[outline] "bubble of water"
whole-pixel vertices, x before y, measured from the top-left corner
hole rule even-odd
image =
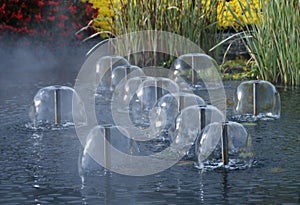
[[[94,127],[90,132],[86,138],[83,149],[79,157],[79,173],[83,176],[87,174],[105,174],[105,172],[111,169],[121,169],[123,165],[125,170],[126,168],[127,162],[117,158],[113,153],[114,153],[113,149],[115,149],[122,153],[126,154],[128,160],[130,160],[130,156],[139,154],[139,149],[137,145],[134,140],[130,139],[126,130],[119,126],[115,126],[108,124],[104,125],[99,125]]]
[[[234,114],[235,114],[234,118],[241,121],[250,121],[258,119],[279,119],[281,110],[281,105],[280,96],[276,89],[274,85],[269,82],[261,80],[253,80],[251,81],[247,81],[243,82],[238,86],[236,91],[235,98]]]
[[[173,70],[175,76],[179,76],[185,80],[185,81],[190,82],[193,87],[196,88],[214,89],[222,87],[222,84],[220,84],[220,76],[218,72],[215,71],[219,70],[218,65],[215,60],[208,55],[204,53],[189,53],[180,56],[175,60],[171,66],[171,70]],[[205,83],[203,82],[205,78]]]
[[[97,89],[97,93],[101,99],[105,101],[110,100],[112,95],[112,91],[114,90],[114,86],[113,82],[120,76],[116,76],[116,72],[115,75],[115,79],[113,76],[113,71],[118,67],[122,66],[126,66],[130,67],[130,65],[128,61],[123,57],[116,55],[111,55],[107,56],[104,56],[99,59],[96,64],[95,73],[95,81],[98,85]]]
[[[223,114],[219,109],[214,106],[210,105],[194,105],[186,108],[182,110],[180,114],[176,117],[175,128],[169,128],[169,135],[174,143],[180,145],[178,144],[184,145],[188,147],[194,144],[196,139],[200,134],[203,128],[207,125],[214,122],[222,122],[226,119]]]
[[[201,167],[216,168],[224,165],[222,157],[222,153],[224,149],[222,146],[222,138],[225,135],[224,130],[224,126],[227,126],[226,133],[227,137],[227,146],[229,162],[226,166],[234,168],[241,168],[245,167],[250,166],[253,159],[253,155],[251,147],[251,136],[246,130],[240,123],[230,121],[225,123],[215,122],[210,124],[205,127],[201,134],[197,138],[195,144],[195,153],[197,157],[198,161],[198,165]]]
[[[167,94],[160,98],[156,105],[156,109],[153,109],[151,113],[152,117],[150,118],[155,119],[156,119],[156,121],[150,125],[153,133],[155,133],[155,135],[159,135],[162,132],[169,130],[171,127],[174,128],[176,123],[175,120],[177,116],[181,113],[181,111],[190,106],[196,105],[201,106],[205,106],[206,104],[202,98],[192,93],[180,92],[176,93],[173,93]]]
[[[34,97],[29,113],[29,115],[34,127],[44,126],[49,125],[69,125],[73,123],[73,119],[76,118],[76,120],[82,124],[86,124],[86,115],[85,111],[84,106],[80,98],[74,89],[66,86],[61,86],[58,85],[54,86],[50,86],[42,88],[38,91]],[[72,110],[73,105],[78,108],[78,112],[73,115]]]
[[[130,116],[132,121],[135,125],[145,127],[149,127],[151,122],[150,121],[151,118],[149,116],[152,109],[155,109],[155,107],[159,99],[165,95],[171,93],[175,93],[179,92],[179,88],[177,84],[173,81],[167,78],[161,77],[152,77],[144,80],[137,89],[136,94],[137,99],[130,105],[131,109]]]

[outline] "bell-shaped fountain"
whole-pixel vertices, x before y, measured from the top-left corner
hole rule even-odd
[[[174,143],[183,146],[183,143],[187,147],[191,147],[205,126],[211,123],[216,122],[221,122],[225,121],[225,117],[221,111],[214,106],[210,105],[193,105],[195,106],[190,106],[182,110],[180,114],[176,117],[175,126],[169,129],[169,135],[173,142]],[[190,153],[184,153],[189,155],[194,153],[188,152]]]
[[[144,76],[144,72],[143,71],[140,67],[132,65],[123,65],[121,66],[117,66],[117,67],[113,69],[111,77],[112,87],[114,90],[119,83],[123,88],[123,86],[130,78],[132,78],[142,76]],[[123,81],[125,82],[122,82]]]
[[[218,72],[218,66],[215,60],[209,56],[203,53],[188,53],[190,54],[185,54],[178,57],[173,63],[170,69],[174,71],[174,75],[182,78],[186,81],[191,83],[192,86],[198,89],[214,89],[222,87],[219,73]]]
[[[138,92],[141,86],[145,81],[150,80],[155,81],[155,77],[145,76],[140,76],[131,78],[126,81],[122,81],[116,88],[113,94],[113,99],[112,97],[111,105],[112,109],[111,109],[114,122],[118,125],[126,129],[131,136],[140,136],[145,139],[149,137],[142,137],[143,136],[149,136],[145,128],[149,123],[149,116],[146,115],[144,110],[142,110],[143,106],[141,100],[138,96]],[[148,124],[144,125],[146,121]]]
[[[130,112],[129,111],[130,105],[135,103],[139,103],[139,100],[137,96],[137,91],[142,83],[146,80],[152,79],[152,77],[146,76],[135,76],[125,81],[121,81],[116,88],[113,97],[113,102],[114,107],[117,107],[116,111],[126,113]]]
[[[152,77],[143,81],[136,92],[136,94],[137,100],[133,101],[130,105],[130,113],[131,121],[138,126],[144,127],[148,127],[150,126],[150,122],[149,113],[155,106],[158,100],[165,95],[171,93],[177,93],[179,92],[179,88],[177,84],[173,81],[167,78],[159,77]]]
[[[207,105],[206,104],[202,98],[192,93],[181,92],[177,93],[173,93],[167,94],[160,98],[157,103],[155,107],[151,112],[150,114],[152,119],[156,120],[150,125],[153,133],[158,136],[160,133],[168,131],[170,127],[175,127],[175,121],[176,117],[180,114],[183,109],[194,105],[203,106]]]
[[[277,91],[274,85],[267,81],[259,80],[253,80],[251,81],[247,81],[243,82],[238,86],[236,91],[234,113],[237,116],[233,116],[238,120],[243,121],[261,119],[276,119],[280,117],[281,107],[280,95]]]
[[[104,100],[110,100],[113,89],[113,81],[112,74],[114,69],[120,66],[130,66],[129,62],[124,58],[122,56],[114,55],[112,56],[106,56],[102,57],[97,61],[96,66],[96,79],[95,79],[98,84],[97,90],[97,94]]]
[[[98,174],[103,175],[110,170],[126,169],[128,161],[124,161],[124,158],[120,159],[117,157],[120,152],[123,156],[127,156],[126,160],[130,160],[130,157],[138,154],[139,150],[137,145],[134,140],[131,139],[125,129],[119,126],[115,126],[108,124],[104,125],[99,125],[93,128],[89,133],[85,140],[84,145],[82,152],[79,157],[79,172],[81,176],[83,181],[85,176],[91,174]]]
[[[33,103],[30,109],[29,115],[33,123],[33,127],[37,127],[45,125],[62,125],[60,124],[67,125],[73,122],[73,118],[76,118],[77,122],[86,123],[86,115],[85,111],[84,106],[80,98],[74,89],[66,86],[60,86],[51,86],[45,87],[39,90],[35,96],[34,95]],[[78,108],[77,112],[72,113],[72,107],[74,104]]]
[[[197,138],[195,144],[195,153],[198,160],[198,164],[199,168],[212,168],[212,169],[224,166],[230,169],[241,169],[246,167],[251,166],[253,156],[251,148],[251,138],[244,127],[240,124],[236,122],[227,122],[223,123],[215,122],[208,125],[204,128],[202,132]]]

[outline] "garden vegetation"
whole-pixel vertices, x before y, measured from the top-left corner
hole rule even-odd
[[[32,44],[33,41],[55,43],[59,44],[65,42],[67,38],[68,41],[81,39],[84,38],[83,32],[77,35],[73,35],[76,31],[84,26],[93,18],[97,16],[97,10],[92,8],[92,4],[79,2],[75,4],[73,1],[50,0],[44,1],[46,0],[0,0],[0,39],[12,42],[19,38],[25,38],[30,39]]]
[[[234,36],[238,36],[243,40],[251,58],[253,73],[257,74],[256,78],[270,81],[274,83],[286,85],[300,85],[300,54],[299,50],[300,42],[299,38],[300,30],[300,1],[296,0],[283,1],[275,0],[270,1],[264,0],[172,0],[82,0],[74,1],[68,0],[64,1],[56,0],[1,0],[0,5],[0,40],[9,37],[13,42],[14,37],[27,37],[49,42],[56,42],[60,39],[83,39],[87,30],[92,29],[93,33],[92,37],[99,35],[103,38],[113,37],[131,32],[147,30],[161,30],[175,33],[187,38],[197,44],[207,53],[218,61],[221,44],[225,42],[222,38],[224,32],[231,31],[235,32]]]
[[[299,12],[300,4],[298,0],[284,1],[284,2],[277,0],[272,1],[260,0],[221,0],[217,1],[207,0],[197,0],[193,1],[183,0],[147,0],[143,1],[135,0],[119,0],[115,1],[107,0],[85,0],[94,5],[94,8],[100,10],[97,17],[94,21],[94,27],[103,36],[116,36],[124,33],[142,30],[155,29],[173,32],[188,38],[199,45],[209,54],[216,58],[218,52],[214,53],[210,53],[212,47],[220,42],[221,36],[223,31],[233,30],[238,33],[241,38],[243,38],[247,49],[255,66],[251,67],[256,71],[250,73],[257,73],[256,78],[267,80],[277,84],[292,85],[300,85],[300,56],[299,47],[300,43],[298,39],[300,27],[298,23],[300,21]]]

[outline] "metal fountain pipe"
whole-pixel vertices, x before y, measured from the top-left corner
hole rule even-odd
[[[125,80],[127,81],[128,80],[128,76],[130,72],[130,67],[128,66],[126,66],[125,71]]]
[[[156,100],[157,100],[163,96],[162,83],[162,81],[161,80],[157,80],[155,81],[156,95]]]
[[[192,85],[196,85],[197,81],[197,73],[194,67],[195,67],[194,58],[192,55]]]
[[[253,115],[256,116],[258,115],[257,103],[258,95],[258,84],[259,84],[256,80],[253,84]]]
[[[127,83],[128,80],[128,78],[130,71],[130,66],[124,66],[124,79]],[[112,80],[112,75],[111,75],[110,79],[111,79],[110,83],[110,87],[114,89],[115,89],[115,85],[113,85]],[[112,73],[112,71],[110,72]]]
[[[177,120],[181,113],[182,108],[183,110],[184,102],[184,96],[180,96],[182,95],[178,96],[177,97],[177,114],[175,118],[175,123],[174,121],[175,125],[175,129],[179,129],[179,127],[177,125]]]
[[[199,121],[201,125],[201,127],[200,127],[202,131],[205,127],[206,125],[206,107],[208,106],[204,105],[201,105],[200,108],[200,113],[199,117],[200,119]]]
[[[184,102],[184,96],[180,95],[179,97],[178,95],[177,102],[178,102],[177,111],[179,113],[181,113],[182,108],[183,110]]]
[[[60,124],[61,122],[61,103],[60,94],[60,90],[59,88],[55,88],[54,91],[54,121],[55,125]]]
[[[109,171],[111,167],[111,150],[110,146],[111,140],[111,127],[113,126],[109,125],[105,125],[103,126],[104,128],[104,134],[103,132],[104,136],[104,151],[103,149],[104,153],[103,152],[104,159],[104,163],[105,171]]]
[[[228,165],[229,161],[228,150],[228,122],[224,122],[222,126],[222,134],[221,138],[222,154],[222,161],[224,165]]]
[[[113,65],[113,61],[114,60],[110,59],[110,71],[109,84],[109,89],[112,89],[112,77]]]

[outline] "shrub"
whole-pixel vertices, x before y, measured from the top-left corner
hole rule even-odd
[[[80,3],[74,4],[70,1],[51,0],[47,1],[39,0],[33,0],[29,1],[25,0],[3,0],[0,4],[0,21],[2,22],[0,25],[0,38],[8,37],[12,40],[12,38],[26,37],[46,41],[58,41],[61,39],[75,39],[74,32],[87,23],[93,16],[95,12],[92,8],[90,4]],[[77,38],[81,38],[83,36],[78,35]]]

